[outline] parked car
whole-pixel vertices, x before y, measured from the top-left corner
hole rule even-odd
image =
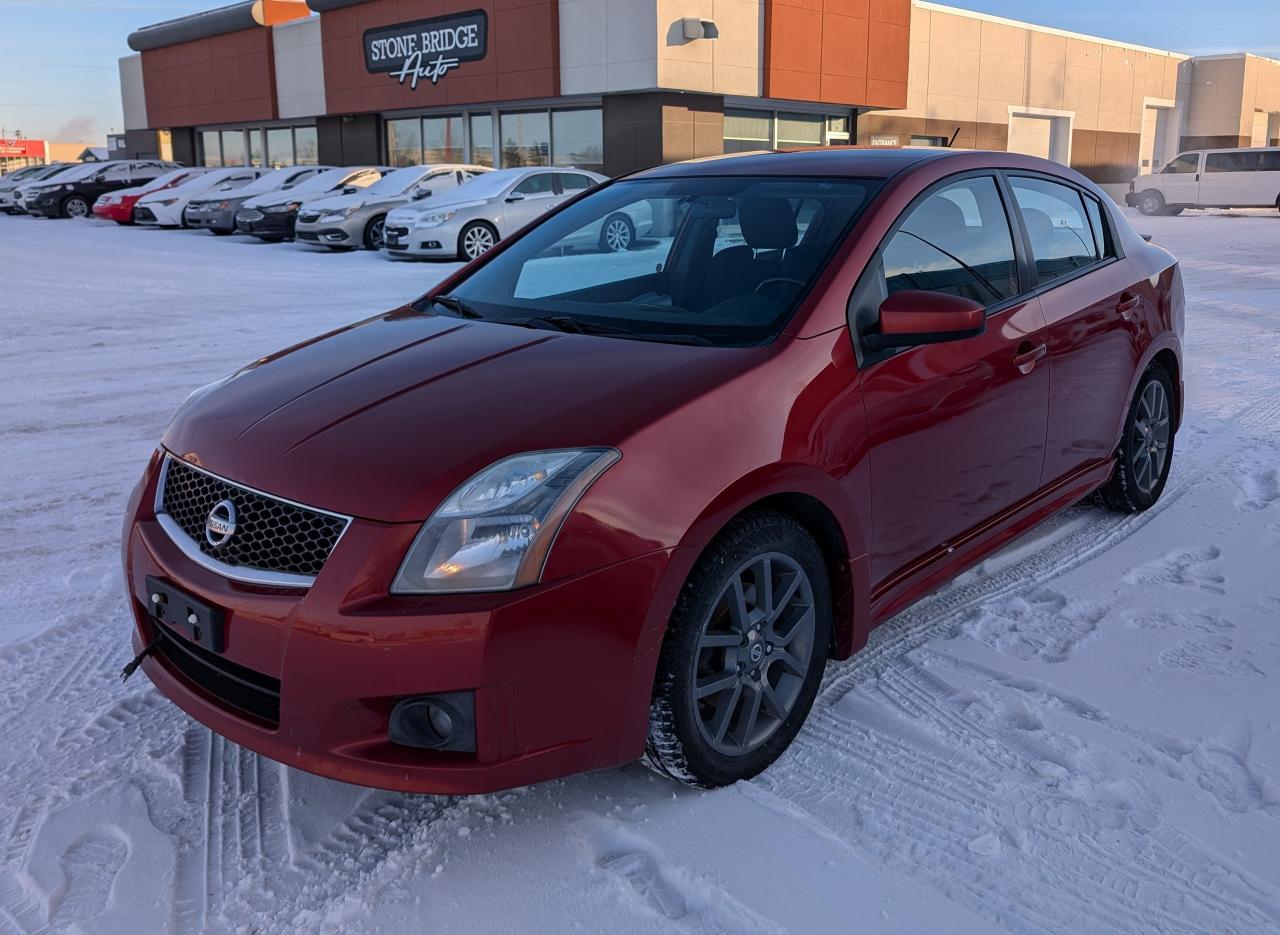
[[[211,170],[201,167],[175,169],[142,185],[105,194],[98,198],[92,208],[94,217],[106,220],[112,220],[121,225],[130,225],[135,223],[134,210],[139,200],[146,195],[175,188]]]
[[[213,193],[218,194],[233,192],[243,188],[269,170],[245,165],[212,169],[170,190],[154,192],[141,198],[135,207],[134,218],[138,224],[166,227],[187,227],[185,212],[190,201]]]
[[[60,176],[64,173],[79,169],[82,164],[78,163],[59,163],[47,167],[47,171],[35,175],[29,178],[20,180],[6,199],[4,192],[0,192],[0,204],[4,204],[8,212],[12,214],[26,214],[25,203],[26,197],[30,190],[37,186],[45,184],[56,176]]]
[[[235,213],[247,200],[267,194],[290,190],[310,178],[332,168],[328,166],[307,165],[303,166],[287,166],[266,172],[242,188],[209,196],[205,195],[195,197],[188,203],[185,216],[188,226],[207,229],[218,235],[234,233],[236,229]]]
[[[386,250],[393,257],[423,257],[471,260],[490,249],[501,239],[572,197],[607,180],[605,176],[584,170],[536,167],[497,170],[478,177],[442,198],[407,205],[389,212],[386,224]]]
[[[297,240],[340,249],[361,246],[373,250],[381,249],[384,240],[383,229],[388,211],[405,204],[443,195],[477,175],[491,171],[481,166],[448,164],[431,166],[424,165],[405,167],[390,171],[375,183],[357,192],[329,197],[310,203],[299,212],[295,232]]]
[[[245,201],[235,215],[237,231],[270,241],[293,239],[298,212],[303,205],[337,194],[352,194],[377,182],[388,169],[365,166],[332,169],[315,175],[287,191],[266,193]]]
[[[0,176],[0,210],[7,214],[17,213],[14,204],[14,194],[18,188],[24,184],[31,184],[55,171],[64,164],[55,164],[51,165],[33,165],[20,168]]]
[[[149,182],[171,170],[180,167],[177,163],[158,160],[119,160],[80,164],[66,172],[30,187],[24,187],[24,208],[28,213],[53,218],[84,218],[90,216],[92,204],[103,194]]]
[[[1179,214],[1186,208],[1231,207],[1235,208],[1264,207],[1280,208],[1280,146],[1186,151],[1174,157],[1156,173],[1139,175],[1131,184],[1124,203],[1140,210],[1144,215]]]
[[[1012,153],[836,149],[732,156],[657,167],[608,184],[547,215],[408,305],[259,360],[190,396],[173,417],[130,500],[123,544],[136,666],[187,713],[248,750],[347,782],[418,792],[480,793],[644,758],[662,774],[704,787],[756,775],[785,750],[802,726],[829,658],[844,659],[865,645],[872,627],[1088,494],[1121,513],[1149,509],[1165,489],[1182,412],[1183,283],[1175,257],[1142,239],[1097,186],[1065,165]],[[564,244],[644,201],[663,222],[646,245],[624,253],[575,253]]]

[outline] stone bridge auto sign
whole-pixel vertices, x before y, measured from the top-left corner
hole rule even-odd
[[[468,12],[369,29],[363,35],[364,54],[367,70],[371,73],[384,73],[404,84],[406,80],[413,90],[423,78],[435,84],[450,71],[469,61],[483,59],[487,53],[487,14],[482,9]]]

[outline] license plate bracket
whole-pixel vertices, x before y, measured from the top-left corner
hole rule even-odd
[[[146,581],[146,601],[150,617],[160,625],[176,631],[185,638],[213,652],[222,652],[224,645],[224,614],[221,609],[213,606],[158,578],[147,576]]]

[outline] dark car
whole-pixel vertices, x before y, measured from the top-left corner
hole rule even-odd
[[[286,166],[266,173],[240,189],[192,199],[185,210],[184,219],[190,227],[207,229],[218,235],[224,235],[236,232],[235,215],[245,202],[266,195],[291,190],[304,181],[332,167],[308,165],[304,166]]]
[[[174,417],[131,498],[122,548],[140,663],[160,691],[198,720],[243,746],[293,766],[354,783],[422,792],[479,793],[645,758],[660,773],[705,787],[729,783],[764,770],[801,730],[828,659],[845,659],[865,645],[873,627],[1083,496],[1122,513],[1149,509],[1165,489],[1182,410],[1182,279],[1175,257],[1139,236],[1098,186],[1062,164],[1004,152],[841,150],[738,155],[658,167],[592,189],[496,245],[412,304],[261,359],[189,398]],[[634,248],[613,253],[574,247],[604,219],[644,202],[658,221]]]
[[[92,163],[86,163],[51,178],[46,182],[25,189],[24,207],[27,213],[52,218],[84,218],[90,216],[93,204],[105,193],[144,184],[180,166],[176,163],[158,160],[121,160]]]

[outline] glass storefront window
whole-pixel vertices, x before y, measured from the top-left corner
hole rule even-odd
[[[463,162],[464,149],[463,122],[460,114],[443,117],[429,117],[423,119],[423,143],[425,164],[433,165]]]
[[[599,109],[552,111],[553,166],[570,166],[595,171],[603,171],[603,148],[602,115]]]
[[[259,129],[255,128],[248,131],[249,151],[249,165],[256,167],[263,167],[263,132]]]
[[[724,153],[744,152],[770,148],[772,113],[764,111],[737,110],[726,108],[724,116]]]
[[[266,131],[267,143],[267,153],[270,165],[274,168],[278,168],[294,164],[293,141],[293,133],[292,128],[286,127],[282,128],[271,128]]]
[[[220,134],[216,131],[202,131],[201,137],[204,165],[208,167],[219,167],[223,165],[221,153]]]
[[[421,119],[415,118],[392,120],[386,121],[388,163],[392,166],[397,167],[416,165],[422,162],[423,141]]]
[[[473,114],[470,118],[471,148],[471,164],[488,167],[493,167],[494,163],[493,140],[493,119],[489,113],[483,114]]]
[[[797,148],[821,145],[824,118],[820,115],[793,113],[779,113],[777,120],[777,145],[779,149]]]
[[[502,163],[504,168],[549,165],[550,149],[550,135],[549,116],[546,111],[502,114],[500,118],[501,129]]]
[[[295,153],[294,165],[318,165],[318,151],[317,132],[315,126],[294,127]]]
[[[229,130],[222,132],[222,157],[224,166],[237,166],[245,164],[245,134],[243,130]]]

